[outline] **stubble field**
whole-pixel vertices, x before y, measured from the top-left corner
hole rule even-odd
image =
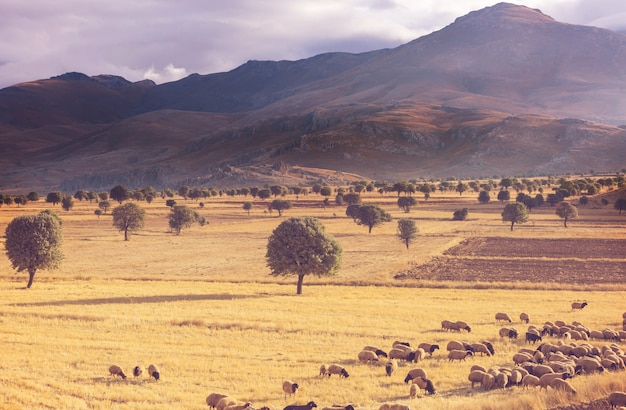
[[[0,342],[4,350],[0,364],[0,406],[11,409],[52,408],[91,409],[206,408],[205,397],[212,392],[225,392],[256,407],[282,408],[286,405],[314,400],[320,407],[351,403],[358,409],[376,409],[384,402],[406,403],[415,408],[444,409],[550,408],[606,397],[611,390],[626,390],[625,372],[576,377],[571,383],[579,390],[575,398],[552,391],[528,391],[520,388],[492,391],[472,390],[466,377],[472,364],[513,367],[511,357],[525,341],[500,339],[493,314],[502,310],[515,318],[524,310],[535,325],[550,320],[579,321],[592,329],[621,328],[626,283],[622,279],[626,254],[626,218],[610,208],[579,208],[579,218],[569,221],[567,230],[551,208],[533,209],[529,222],[510,231],[500,217],[502,203],[478,204],[473,194],[435,194],[407,214],[398,211],[394,194],[364,196],[364,203],[379,203],[395,218],[369,233],[345,216],[345,207],[322,208],[320,196],[289,198],[295,206],[281,217],[264,212],[268,202],[256,201],[250,215],[242,211],[243,198],[208,199],[203,210],[194,202],[176,198],[204,215],[210,224],[185,230],[177,237],[167,227],[168,209],[161,198],[150,204],[140,203],[148,212],[146,227],[127,242],[111,225],[110,215],[94,216],[95,204],[79,203],[69,213],[55,208],[63,220],[65,258],[59,271],[38,271],[33,287],[25,291],[26,275],[14,273],[4,253],[0,259]],[[343,264],[338,276],[323,279],[305,278],[303,295],[295,296],[295,279],[270,277],[264,258],[268,235],[285,217],[315,215],[343,246]],[[444,349],[416,364],[401,363],[398,372],[387,378],[383,364],[359,364],[355,357],[364,345],[376,345],[387,351],[394,340],[437,343]],[[493,341],[496,355],[449,363],[444,346],[452,339]],[[424,367],[438,394],[410,400],[404,377],[412,367]],[[395,236],[396,218],[412,217],[421,231],[408,251]],[[24,207],[0,207],[0,231],[15,216],[52,208],[39,201]],[[340,363],[351,375],[346,379],[318,377],[321,363]],[[143,378],[115,379],[108,374],[110,364],[119,364],[129,373],[136,364],[144,368]],[[472,324],[471,334],[441,332],[442,319],[464,320]],[[296,381],[302,387],[296,398],[284,398],[281,387],[284,380]],[[155,382],[144,375],[150,362],[159,365],[163,379]],[[468,206],[469,220],[461,222],[450,220],[453,210]],[[585,310],[571,312],[570,302],[584,299],[590,304]],[[523,333],[527,325],[511,324]]]

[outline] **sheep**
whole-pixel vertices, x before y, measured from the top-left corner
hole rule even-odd
[[[524,369],[517,368],[512,370],[510,375],[509,378],[509,384],[512,385],[520,385],[524,376],[529,373],[526,373],[522,371]]]
[[[311,401],[304,405],[290,405],[286,406],[283,410],[310,410],[314,408],[318,407],[315,402]]]
[[[412,358],[410,354],[409,357],[410,358],[414,359],[412,360],[411,361],[415,362],[419,362],[420,360],[424,360],[425,358],[426,353],[424,349],[422,348],[418,348],[413,352],[413,356]]]
[[[397,369],[398,368],[397,361],[392,359],[390,360],[389,360],[385,367],[386,372],[387,376],[391,376]]]
[[[218,400],[215,406],[216,410],[223,410],[227,407],[230,406],[235,405],[239,402],[238,401],[232,397],[228,396],[224,396]]]
[[[340,378],[347,378],[350,376],[349,375],[345,368],[337,364],[332,364],[328,366],[327,371],[329,377],[334,374],[339,375]]]
[[[418,347],[424,349],[424,351],[429,353],[429,354],[431,357],[435,350],[439,350],[440,348],[438,344],[420,343]]]
[[[120,366],[115,365],[111,365],[109,368],[109,371],[112,376],[119,376],[123,379],[126,379],[127,377],[123,370]]]
[[[487,373],[486,372],[481,383],[484,390],[488,390],[492,389],[495,383],[495,376],[491,374]]]
[[[366,351],[372,351],[378,356],[384,357],[387,358],[388,356],[386,352],[374,346],[366,346],[361,350]]]
[[[524,376],[522,380],[522,386],[525,388],[531,387],[535,387],[539,385],[540,378],[531,374],[527,374],[529,375]]]
[[[531,372],[530,373],[540,378],[544,375],[550,373],[554,373],[554,370],[550,367],[546,365],[537,365],[533,367]]]
[[[470,372],[476,370],[480,370],[484,372],[488,371],[486,369],[486,368],[480,365],[475,364],[471,366],[470,371]]]
[[[520,365],[526,362],[530,362],[534,363],[535,362],[533,357],[529,354],[522,352],[518,352],[514,354],[513,358],[512,358],[515,365]]]
[[[241,410],[252,409],[250,401],[245,403],[237,403],[230,405],[226,406],[223,410]]]
[[[142,368],[139,366],[135,366],[133,369],[133,376],[136,378],[141,376],[143,372]]]
[[[401,341],[397,341],[397,340],[393,342],[392,347],[403,346],[410,348],[411,347],[409,342]]]
[[[392,348],[388,353],[388,357],[389,359],[393,359],[408,360],[408,357],[411,352],[396,348]]]
[[[487,354],[485,355],[490,356],[492,355],[488,348],[482,343],[473,343],[471,345],[473,349],[474,353],[480,353],[481,356],[483,356],[483,354]]]
[[[494,387],[495,388],[499,388],[504,389],[507,385],[509,381],[509,379],[508,375],[502,372],[500,372],[495,376]]]
[[[426,392],[426,394],[432,395],[436,394],[436,391],[433,384],[431,380],[424,377],[422,377],[418,376],[413,379],[413,385],[417,385],[418,387]]]
[[[449,362],[455,361],[453,360],[465,361],[466,357],[469,356],[473,356],[473,352],[466,350],[453,350],[449,351],[448,356]]]
[[[582,310],[589,304],[585,301],[581,302],[572,302],[571,306],[571,310]]]
[[[206,401],[207,405],[211,408],[216,408],[217,404],[222,398],[227,397],[228,397],[228,395],[214,392],[210,394],[206,397]]]
[[[155,381],[158,381],[160,378],[160,374],[159,370],[157,366],[153,364],[150,364],[148,368],[148,372],[149,376],[154,377]]]
[[[508,314],[500,312],[495,314],[495,318],[497,322],[507,322],[511,323],[512,321]]]
[[[404,382],[408,384],[412,380],[417,377],[422,377],[426,379],[427,375],[424,369],[420,368],[415,368],[410,370],[404,380]]]
[[[542,340],[542,336],[530,332],[526,332],[526,334],[525,338],[526,342],[530,344],[530,343],[534,344],[538,341],[541,342]]]
[[[492,343],[486,340],[481,340],[483,341],[479,342],[486,346],[492,356],[493,355],[495,354],[495,349],[494,351],[493,345]]]
[[[573,388],[567,381],[562,379],[556,378],[551,381],[550,386],[551,387],[556,390],[564,391],[571,394],[577,394],[576,389]]]
[[[397,404],[398,403],[391,404],[385,403],[379,407],[379,410],[410,410],[410,406],[409,405]]]
[[[473,351],[473,347],[467,343],[454,340],[450,340],[452,341],[449,341],[446,347],[447,351],[456,350],[468,350]]]
[[[616,407],[622,407],[626,406],[626,393],[617,391],[618,392],[613,392],[609,395],[608,400],[609,404],[611,405],[611,409],[614,409]]]
[[[448,321],[450,320],[444,320],[441,322],[441,326],[442,330],[450,331],[451,330],[459,331],[459,328],[456,322]]]
[[[487,373],[485,371],[479,370],[471,370],[468,376],[468,379],[471,383],[471,388],[473,389],[475,384],[478,383],[478,384],[482,384],[484,377]]]
[[[528,323],[529,323],[529,315],[527,313],[523,312],[519,315],[521,322]]]
[[[560,372],[558,373],[549,373],[542,375],[539,379],[539,384],[540,390],[544,388],[547,390],[547,388],[554,379],[558,379],[559,378],[564,380],[569,378],[573,378],[571,374],[567,372]]]
[[[320,367],[319,372],[319,376],[324,376],[328,375],[327,366],[328,365],[322,364]]]
[[[419,394],[420,389],[418,385],[416,384],[411,384],[409,391],[409,397],[413,399],[420,397]]]
[[[462,321],[458,321],[457,320],[456,325],[459,331],[462,330],[464,330],[468,332],[469,333],[471,333],[471,327],[466,322]]]
[[[322,410],[355,410],[353,406],[350,404],[343,406],[333,404],[332,406],[322,408]]]
[[[507,337],[510,339],[517,339],[518,335],[518,331],[516,329],[512,328],[501,328],[499,331],[499,336],[502,338]]]
[[[358,361],[368,363],[373,362],[377,362],[379,359],[375,352],[367,350],[364,350],[358,353]]]
[[[298,384],[288,380],[283,382],[282,388],[285,394],[285,398],[286,400],[288,394],[290,396],[296,394],[299,388]]]
[[[580,370],[585,373],[602,372],[605,370],[600,363],[600,362],[592,358],[588,357],[581,357],[576,363],[576,368]]]

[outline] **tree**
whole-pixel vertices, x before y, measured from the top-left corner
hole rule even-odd
[[[59,192],[49,192],[46,198],[46,202],[51,203],[55,206],[63,199],[63,194]]]
[[[98,218],[99,220],[100,218],[100,217],[103,213],[104,212],[100,209],[96,209],[95,211],[94,209],[94,213]]]
[[[325,228],[317,218],[309,217],[299,217],[285,220],[273,231],[268,240],[266,257],[267,265],[270,269],[272,276],[285,276],[294,275],[298,276],[297,287],[297,295],[301,294],[303,281],[305,275],[314,275],[320,277],[334,275],[339,269],[341,262],[342,249],[339,243],[330,235],[325,232]]]
[[[414,197],[410,196],[405,196],[403,197],[399,197],[397,201],[397,206],[401,209],[406,213],[410,212],[411,207],[415,206],[418,202],[417,201]]]
[[[184,205],[180,205],[178,206],[173,206],[168,217],[169,219],[169,226],[179,235],[183,228],[189,228],[193,223],[198,222],[202,226],[206,223],[206,219],[199,214],[195,211],[188,207]]]
[[[460,193],[458,194],[461,196],[463,192],[467,191],[468,187],[469,186],[461,181],[460,180],[456,187],[456,191]]]
[[[178,190],[178,194],[186,200],[187,200],[187,197],[190,191],[190,187],[188,186],[181,186]]]
[[[453,220],[466,220],[467,218],[468,212],[469,214],[468,208],[464,208],[460,210],[456,210],[453,214]]]
[[[362,225],[368,226],[368,233],[371,233],[373,227],[381,224],[385,222],[389,222],[391,220],[391,216],[381,208],[375,205],[364,205],[359,207],[359,211],[357,219],[357,224]]]
[[[567,202],[563,201],[557,206],[555,212],[559,217],[564,219],[564,227],[567,228],[567,220],[575,218],[579,215],[576,207]]]
[[[479,202],[482,204],[487,204],[490,200],[490,196],[489,192],[482,190],[484,191],[480,191],[478,198]]]
[[[346,209],[346,214],[347,216],[352,218],[354,222],[356,222],[358,218],[359,213],[360,205],[355,204],[353,205],[349,205]]]
[[[626,199],[625,197],[621,197],[617,199],[614,204],[614,208],[619,211],[619,215],[621,215],[622,211],[625,210],[626,210]]]
[[[29,201],[34,202],[38,201],[40,197],[38,193],[34,191],[32,191],[28,193],[27,197]]]
[[[66,211],[68,211],[72,209],[74,205],[74,201],[72,197],[68,195],[66,196],[64,196],[61,202],[62,202],[62,208]]]
[[[410,219],[399,219],[398,222],[397,231],[397,235],[400,239],[405,245],[408,250],[411,242],[415,239],[417,235],[416,235],[419,230],[416,226],[415,221]]]
[[[522,203],[518,202],[514,202],[506,205],[502,213],[502,218],[503,222],[511,222],[511,232],[515,223],[521,224],[527,222],[528,216],[527,207]]]
[[[589,203],[589,199],[588,196],[584,195],[579,198],[579,204],[580,202],[581,206],[585,206]]]
[[[360,204],[361,202],[361,198],[359,194],[353,193],[348,193],[342,196],[345,203],[349,205]]]
[[[276,199],[271,202],[269,209],[273,210],[277,210],[280,218],[280,216],[282,216],[283,211],[286,210],[291,209],[292,205],[291,201],[288,200]]]
[[[112,213],[113,219],[113,226],[124,232],[124,240],[129,241],[129,232],[137,231],[144,227],[145,219],[145,210],[136,204],[134,203],[126,203],[128,204],[121,205],[113,209]]]
[[[86,200],[88,196],[87,197],[87,192],[83,190],[77,190],[74,195],[74,199],[81,201]]]
[[[250,211],[252,208],[252,203],[250,202],[244,202],[242,207],[246,212],[247,210],[248,215],[250,215]]]
[[[110,198],[117,201],[120,205],[123,201],[130,199],[131,195],[130,192],[125,186],[121,185],[116,185],[118,186],[113,187],[110,192]]]
[[[264,200],[270,197],[271,195],[271,193],[269,189],[262,189],[258,191],[257,194],[260,199]]]
[[[513,185],[514,181],[510,178],[502,178],[499,184],[499,186],[500,186],[506,189],[507,191],[509,187]]]
[[[176,205],[176,201],[173,199],[167,199],[165,204],[167,204],[165,205],[171,208],[175,206]]]
[[[6,239],[5,246],[7,255],[13,266],[19,272],[26,270],[29,274],[28,289],[32,286],[35,274],[38,269],[54,269],[58,268],[63,257],[61,249],[62,239],[61,225],[58,216],[43,212],[37,215],[21,216],[13,219],[6,228],[5,235]]]
[[[269,189],[272,195],[274,195],[275,198],[280,195],[280,196],[284,196],[286,194],[287,190],[287,188],[283,186],[277,185],[271,185]]]
[[[103,200],[98,203],[98,207],[106,214],[107,211],[111,206],[110,202],[107,200]]]
[[[319,192],[322,196],[329,197],[332,193],[332,189],[328,186],[322,186]]]
[[[507,190],[502,190],[498,192],[497,199],[502,202],[505,201],[509,201],[510,199],[510,192]]]

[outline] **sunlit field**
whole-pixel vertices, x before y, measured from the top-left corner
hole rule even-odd
[[[287,197],[294,205],[281,216],[266,211],[271,200],[231,197],[205,199],[203,209],[196,202],[175,198],[205,216],[209,224],[185,229],[178,236],[170,232],[164,198],[138,204],[147,210],[146,227],[126,240],[112,225],[110,214],[95,216],[96,203],[78,202],[69,213],[41,201],[22,206],[13,205],[0,207],[0,232],[15,217],[53,208],[62,218],[64,259],[59,270],[37,272],[32,289],[26,289],[27,274],[14,272],[3,250],[0,260],[0,345],[3,349],[0,365],[0,409],[202,409],[209,392],[224,392],[257,408],[281,409],[289,404],[315,401],[319,407],[351,403],[356,409],[378,409],[382,403],[401,403],[424,409],[527,409],[552,408],[601,398],[616,390],[626,390],[626,372],[606,372],[601,375],[578,376],[570,382],[579,392],[574,396],[559,392],[516,387],[499,390],[471,389],[467,376],[472,365],[513,367],[512,354],[525,345],[523,335],[528,325],[518,322],[519,313],[527,312],[535,326],[549,320],[578,321],[591,329],[622,329],[626,283],[587,285],[551,283],[547,271],[545,282],[488,283],[393,279],[397,273],[416,268],[470,237],[610,239],[626,240],[626,215],[619,216],[614,207],[580,206],[578,218],[568,221],[568,229],[550,206],[532,210],[528,223],[511,228],[501,220],[502,203],[479,204],[474,193],[436,193],[406,214],[398,209],[396,194],[366,194],[363,202],[380,204],[395,220],[373,228],[371,235],[345,215],[345,206],[323,207],[320,195]],[[296,295],[296,278],[272,277],[265,263],[266,239],[281,221],[294,216],[316,216],[343,247],[343,263],[338,275],[328,278],[305,277],[303,295]],[[438,343],[442,349],[418,363],[400,363],[397,372],[387,377],[383,360],[375,364],[358,363],[357,355],[364,345],[376,345],[387,352],[396,339],[416,345],[422,342]],[[476,357],[449,363],[445,346],[452,339],[476,342],[486,339],[494,344],[494,357]],[[409,369],[423,367],[437,390],[437,395],[412,399],[404,379]],[[421,231],[408,250],[395,235],[397,218],[413,218]],[[499,338],[495,312],[508,312],[523,337],[513,341]],[[350,378],[319,377],[320,364],[340,363],[350,373]],[[472,333],[443,332],[441,320],[464,320],[472,325]],[[289,379],[302,387],[295,397],[285,397],[281,384]],[[127,380],[111,376],[107,368],[114,363],[124,368]],[[469,207],[468,221],[452,221],[453,210]],[[152,363],[160,368],[161,380],[149,379],[146,368]],[[587,300],[588,308],[572,311],[570,305],[575,300]],[[249,216],[241,207],[244,201],[255,201]],[[138,365],[145,371],[141,377],[132,377],[132,368]],[[598,255],[610,259],[626,259],[626,245],[621,255]],[[594,347],[609,343],[592,340]],[[560,339],[546,337],[555,344]]]

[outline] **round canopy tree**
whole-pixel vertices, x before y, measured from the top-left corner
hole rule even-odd
[[[556,208],[555,214],[564,219],[564,227],[567,228],[567,223],[568,219],[572,219],[578,217],[578,212],[576,207],[571,204],[567,202],[561,202]]]
[[[528,218],[528,213],[526,205],[522,203],[518,202],[514,202],[506,205],[502,213],[502,220],[505,222],[511,222],[511,226],[510,230],[512,231],[515,223],[521,224],[527,222]]]
[[[414,220],[408,219],[399,219],[397,227],[397,235],[400,240],[404,243],[408,250],[410,244],[416,237],[419,230],[416,225]]]
[[[136,231],[144,227],[145,210],[133,203],[126,203],[128,204],[121,205],[112,210],[113,222],[113,226],[117,227],[119,230],[124,232],[124,237],[125,241],[129,241],[129,231]]]
[[[272,276],[285,276],[294,275],[298,276],[297,293],[301,295],[303,280],[306,275],[325,276],[333,276],[340,267],[342,250],[340,244],[330,235],[325,232],[325,228],[317,218],[309,217],[298,217],[283,221],[272,233],[269,238],[267,247],[266,260]]]
[[[26,270],[29,274],[28,289],[32,286],[35,274],[38,269],[54,269],[58,268],[63,257],[61,250],[62,238],[61,225],[57,216],[43,212],[37,215],[17,217],[10,222],[6,229],[6,241],[5,246],[7,255],[13,266],[19,272]]]

